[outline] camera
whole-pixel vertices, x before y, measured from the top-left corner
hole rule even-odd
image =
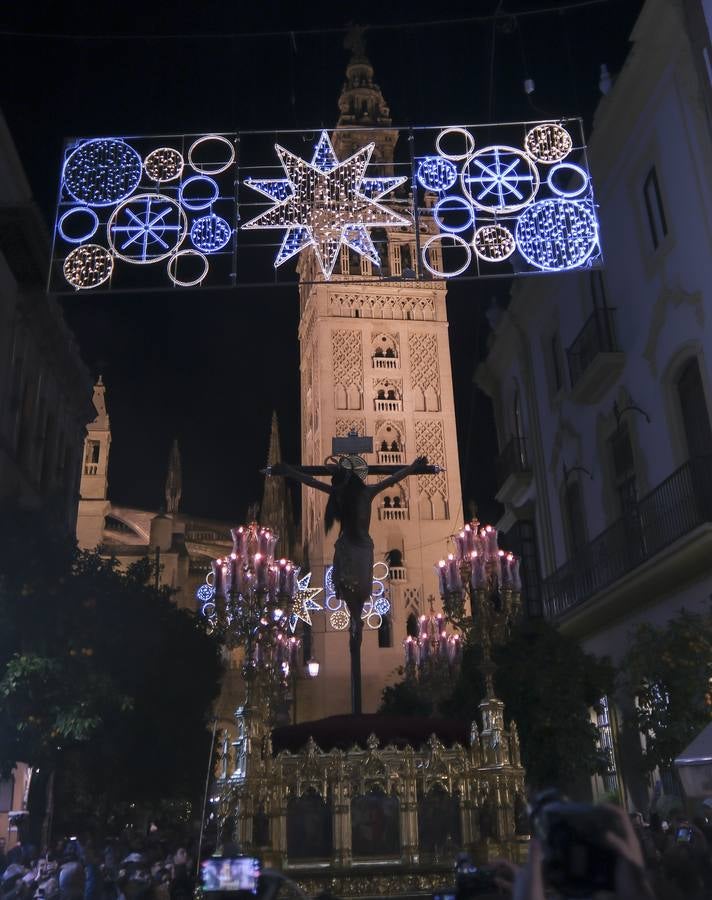
[[[533,832],[542,842],[543,872],[546,883],[568,897],[588,897],[597,891],[614,891],[617,856],[614,850],[608,846],[605,836],[608,831],[621,832],[614,814],[604,807],[568,802],[564,796],[555,791],[548,791],[539,795],[530,807],[530,814]]]
[[[683,823],[678,828],[676,832],[676,843],[688,844],[692,842],[693,836],[693,831],[689,824]]]

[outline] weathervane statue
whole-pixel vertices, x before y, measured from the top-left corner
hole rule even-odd
[[[281,463],[263,470],[267,476],[282,476],[290,478],[329,495],[325,512],[325,527],[327,534],[336,520],[340,525],[339,536],[335,544],[332,576],[337,598],[345,602],[350,614],[350,640],[352,713],[361,714],[361,677],[360,654],[363,625],[361,616],[364,605],[371,595],[373,579],[374,547],[369,531],[372,503],[377,494],[411,475],[436,474],[442,470],[437,466],[428,465],[426,457],[420,457],[406,467],[379,465],[370,467],[359,453],[372,452],[372,438],[360,437],[353,432],[346,438],[333,438],[332,443],[333,454],[324,466],[294,466]],[[364,481],[369,473],[389,476],[375,484],[367,485]],[[331,475],[331,485],[316,479],[315,475]]]

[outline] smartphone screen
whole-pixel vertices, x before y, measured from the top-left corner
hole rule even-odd
[[[236,891],[257,893],[260,870],[260,863],[258,859],[253,857],[239,857],[235,858],[208,859],[202,862],[201,869],[201,879],[203,891]]]
[[[676,835],[676,841],[680,843],[687,843],[691,842],[692,838],[692,829],[688,826],[682,826],[678,828]]]

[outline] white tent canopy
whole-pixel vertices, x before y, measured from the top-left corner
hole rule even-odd
[[[712,723],[709,723],[702,731],[675,760],[675,764],[678,770],[686,795],[691,798],[699,798],[712,797]]]

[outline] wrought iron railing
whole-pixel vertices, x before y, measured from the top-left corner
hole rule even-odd
[[[600,307],[595,309],[567,351],[570,379],[572,387],[580,380],[597,355],[604,352],[617,352],[619,348],[615,332],[614,309],[607,307]]]
[[[502,486],[510,475],[529,472],[530,469],[525,438],[514,436],[509,441],[499,456],[496,461],[496,471],[498,488]]]
[[[555,617],[582,603],[702,524],[712,521],[712,455],[691,459],[640,500],[608,528],[581,549],[561,567],[542,583],[545,616]]]

